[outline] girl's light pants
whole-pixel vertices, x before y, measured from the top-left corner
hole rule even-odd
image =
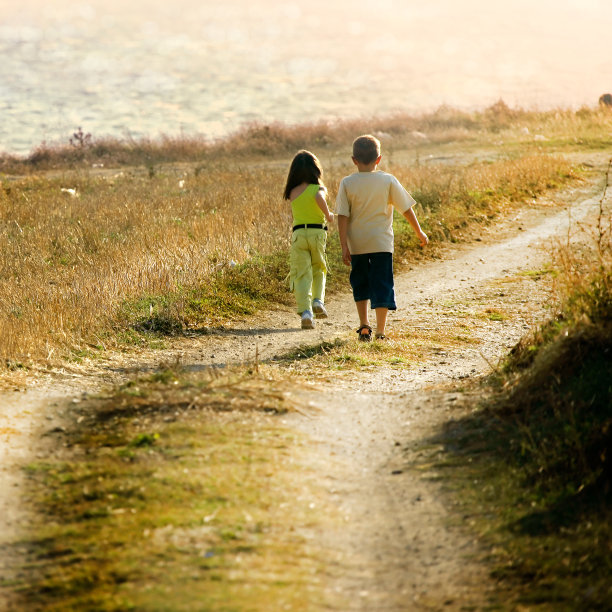
[[[327,267],[325,257],[327,234],[326,230],[313,228],[302,228],[292,232],[290,256],[290,287],[296,298],[298,314],[308,310],[312,312],[312,299],[318,299],[324,302]]]

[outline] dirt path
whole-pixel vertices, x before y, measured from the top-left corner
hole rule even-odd
[[[396,277],[399,310],[390,317],[388,332],[405,328],[440,329],[460,310],[477,314],[490,307],[505,313],[498,321],[484,318],[474,331],[475,343],[457,350],[430,347],[419,366],[398,370],[390,367],[336,377],[333,383],[313,393],[313,401],[321,409],[316,418],[294,417],[286,422],[312,436],[312,460],[330,497],[345,519],[343,526],[324,534],[330,550],[329,599],[351,601],[351,610],[404,610],[451,609],[485,605],[490,588],[485,567],[477,561],[482,552],[462,530],[449,527],[453,512],[443,504],[442,490],[432,471],[422,465],[425,457],[431,457],[432,449],[425,450],[427,438],[444,422],[460,413],[452,387],[465,378],[484,375],[533,324],[547,315],[547,293],[538,281],[520,271],[540,269],[547,261],[546,245],[552,236],[566,236],[569,218],[576,223],[598,208],[599,196],[597,184],[562,195],[568,207],[540,207],[487,230],[480,242],[444,248],[441,259],[420,264]],[[328,300],[329,318],[312,331],[301,331],[298,317],[288,308],[261,315],[254,330],[252,321],[242,321],[228,328],[174,340],[165,353],[143,352],[127,356],[118,354],[98,363],[42,376],[29,389],[0,394],[0,544],[11,541],[28,526],[27,500],[21,499],[20,466],[35,459],[45,432],[61,425],[65,407],[87,394],[138,371],[158,367],[160,361],[180,360],[187,368],[200,369],[236,362],[271,359],[301,345],[353,335],[356,321],[351,296],[341,295]],[[10,577],[10,559],[0,560],[0,573]]]
[[[433,345],[423,356],[423,365],[405,370],[377,367],[311,393],[311,400],[321,410],[315,419],[294,418],[289,421],[314,440],[312,460],[333,504],[338,508],[345,522],[324,534],[332,564],[329,599],[338,601],[338,610],[442,610],[485,609],[495,598],[495,588],[482,561],[488,553],[458,524],[434,465],[441,450],[431,441],[443,423],[467,413],[478,398],[457,391],[465,379],[486,375],[531,327],[551,315],[547,282],[536,272],[549,264],[551,239],[566,238],[570,221],[575,230],[598,206],[600,194],[590,189],[568,195],[574,200],[570,208],[523,213],[509,223],[491,229],[495,234],[478,243],[453,249],[452,258],[421,265],[397,279],[398,311],[391,320],[390,329],[423,328],[437,331],[465,315],[471,315],[473,346],[441,349]],[[474,316],[491,311],[504,316],[474,325]],[[309,536],[320,542],[321,534],[314,533]]]

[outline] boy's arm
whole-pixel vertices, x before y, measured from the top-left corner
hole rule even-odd
[[[334,214],[330,211],[325,198],[325,191],[321,188],[317,193],[315,197],[316,202],[318,206],[324,214],[326,219],[330,224],[333,223],[334,218]]]
[[[351,265],[351,255],[348,246],[347,236],[348,232],[348,216],[338,214],[337,217],[338,229],[341,247],[342,249],[342,256],[343,262],[347,265]]]
[[[390,194],[390,200],[399,210],[406,209],[402,214],[409,222],[416,234],[423,248],[429,241],[427,236],[422,230],[417,219],[412,207],[416,202],[412,197],[395,177],[391,175]]]
[[[420,242],[420,246],[423,247],[427,245],[429,241],[428,237],[422,230],[419,223],[417,218],[412,208],[410,208],[402,214],[408,221],[412,227],[416,234]]]

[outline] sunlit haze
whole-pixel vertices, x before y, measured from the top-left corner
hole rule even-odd
[[[24,154],[42,141],[65,141],[78,125],[95,136],[155,137],[161,134],[221,136],[248,122],[304,122],[358,116],[384,115],[396,111],[423,112],[445,104],[464,109],[482,108],[501,98],[512,107],[539,108],[595,106],[601,93],[612,91],[612,54],[609,49],[612,26],[612,2],[601,0],[511,0],[501,3],[485,0],[323,1],[311,2],[175,0],[165,3],[148,0],[87,0],[3,0],[0,22],[0,150]]]

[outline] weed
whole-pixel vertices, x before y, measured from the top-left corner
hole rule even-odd
[[[84,149],[92,146],[92,137],[91,133],[84,133],[81,127],[78,127],[77,131],[70,137],[69,142],[71,146],[80,149]]]
[[[485,311],[486,318],[492,321],[503,321],[507,319],[507,315],[497,309],[493,308],[487,308]]]
[[[154,445],[159,438],[159,434],[157,433],[149,434],[151,433],[141,433],[136,436],[127,446],[139,448],[146,447],[150,447]]]

